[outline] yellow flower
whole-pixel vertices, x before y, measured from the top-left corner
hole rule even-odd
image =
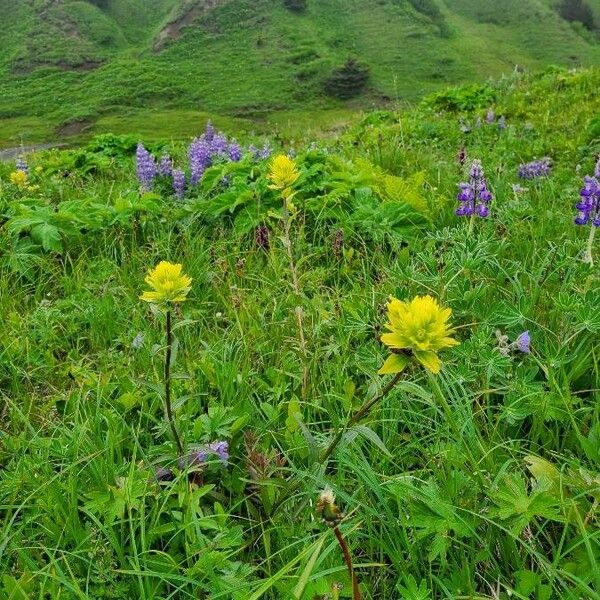
[[[379,371],[380,374],[400,373],[408,364],[412,356],[427,369],[436,375],[440,370],[442,364],[436,352],[444,348],[459,345],[458,341],[450,337],[455,331],[448,323],[452,313],[451,309],[441,307],[432,296],[416,296],[411,302],[403,302],[395,298],[391,298],[387,306],[388,322],[385,327],[391,332],[381,335],[381,341],[393,351]]]
[[[299,177],[299,173],[296,166],[295,162],[285,155],[278,155],[273,159],[271,163],[268,177],[272,183],[271,188],[283,191],[290,187],[296,182]]]
[[[139,299],[154,304],[164,304],[184,302],[189,291],[190,291],[192,279],[184,274],[182,274],[182,264],[173,264],[166,261],[162,261],[152,270],[150,270],[144,281],[153,289],[150,291],[145,291]]]
[[[23,188],[28,184],[27,175],[23,170],[17,170],[10,174],[10,180],[12,184],[20,188]]]

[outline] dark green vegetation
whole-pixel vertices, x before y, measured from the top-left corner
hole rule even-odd
[[[214,166],[181,204],[165,185],[152,194],[139,195],[128,140],[106,137],[77,152],[49,152],[30,158],[32,190],[8,184],[10,165],[0,167],[0,202],[0,596],[7,598],[232,598],[245,600],[332,597],[335,582],[344,582],[343,599],[351,590],[334,536],[315,517],[314,504],[321,489],[332,486],[347,517],[340,527],[353,553],[364,599],[439,599],[600,600],[600,441],[599,270],[580,261],[588,231],[572,224],[581,175],[592,172],[600,143],[600,73],[552,71],[536,77],[513,76],[490,86],[460,88],[431,97],[412,113],[373,112],[334,146],[301,150],[290,232],[300,288],[295,292],[282,239],[282,203],[266,181],[267,164],[250,160]],[[387,297],[431,293],[452,309],[460,346],[443,352],[444,367],[437,377],[413,368],[361,424],[348,432],[325,466],[315,459],[355,409],[390,380],[375,373],[388,353],[379,342]],[[163,259],[181,263],[193,280],[192,292],[175,317],[174,391],[177,425],[187,445],[227,439],[231,456],[228,467],[211,464],[191,486],[185,470],[163,485],[153,478],[153,464],[177,464],[161,401],[164,319],[139,300],[147,270]],[[455,159],[463,142],[470,158],[481,158],[495,197],[489,219],[470,224],[454,216],[456,183],[465,178]],[[555,161],[552,175],[513,191],[518,163],[547,155]],[[532,354],[501,355],[495,331],[514,340],[525,329],[531,333]],[[485,124],[462,135],[458,118],[471,125],[491,107],[507,118],[507,129]],[[270,250],[256,246],[255,226],[268,226]],[[182,160],[186,150],[176,145],[169,149]]]
[[[225,118],[236,133],[278,129],[295,138],[305,129],[295,126],[297,111],[309,111],[313,128],[334,127],[341,115],[346,123],[354,111],[418,98],[449,83],[473,81],[511,72],[516,65],[532,69],[554,64],[571,66],[599,64],[598,24],[600,20],[600,0],[306,0],[108,0],[92,2],[83,0],[0,0],[0,14],[7,15],[0,32],[0,146],[65,137],[79,139],[101,131],[144,133],[150,123],[157,137],[183,138],[195,133],[208,114]],[[326,85],[349,58],[368,69],[369,77],[350,103],[341,104],[335,87]]]

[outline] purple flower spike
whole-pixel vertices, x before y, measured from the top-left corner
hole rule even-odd
[[[490,125],[494,123],[495,121],[495,114],[494,110],[491,109],[487,111],[486,117],[486,123]]]
[[[227,160],[236,162],[242,159],[242,148],[235,140],[229,141],[225,135],[216,131],[210,122],[208,122],[205,133],[193,140],[188,150],[188,156],[190,164],[190,171],[191,175],[190,180],[192,186],[196,186],[201,179],[205,171],[219,161]]]
[[[574,222],[578,225],[586,225],[590,223],[595,227],[600,227],[600,179],[597,177],[584,176],[584,184],[580,191],[580,200],[574,205],[578,212]],[[595,171],[599,171],[600,159],[596,166]]]
[[[502,131],[506,129],[506,118],[503,116],[502,116],[498,119],[498,123],[497,124],[500,131]]]
[[[518,173],[519,178],[529,180],[549,176],[551,171],[551,159],[547,157],[540,160],[522,164],[519,166]]]
[[[493,198],[492,193],[488,190],[486,179],[480,160],[474,160],[471,167],[469,181],[458,184],[459,188],[457,199],[460,203],[455,212],[456,216],[470,216],[475,214],[482,218],[489,217],[489,204]]]
[[[163,154],[160,161],[158,168],[158,173],[160,176],[167,177],[171,176],[173,168],[172,160],[168,154]]]
[[[518,350],[523,353],[528,354],[530,353],[530,345],[531,341],[529,331],[523,331],[518,337],[515,342],[515,344]]]
[[[172,175],[173,183],[172,183],[175,194],[178,199],[181,200],[184,198],[186,185],[185,174],[182,170],[173,170]]]
[[[137,147],[136,154],[137,178],[143,191],[151,191],[153,186],[154,179],[157,174],[157,166],[154,158],[151,153],[146,150],[142,143],[139,143]]]
[[[234,139],[229,145],[228,153],[229,157],[232,162],[239,162],[242,157],[242,151],[240,146]]]

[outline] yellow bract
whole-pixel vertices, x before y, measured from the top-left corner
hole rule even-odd
[[[10,180],[12,184],[20,188],[22,188],[26,186],[28,182],[27,175],[24,171],[18,170],[10,174]]]
[[[408,364],[412,356],[428,370],[435,374],[439,372],[442,363],[436,352],[444,348],[459,345],[458,341],[449,336],[455,332],[448,323],[451,316],[451,309],[441,307],[432,296],[416,296],[411,302],[404,302],[392,297],[387,306],[388,322],[386,326],[390,333],[386,333],[381,336],[381,341],[392,350],[399,352],[391,354],[379,371],[380,374],[400,373]]]
[[[182,264],[173,264],[166,261],[162,261],[152,270],[150,270],[145,280],[152,290],[146,291],[140,297],[141,300],[151,303],[161,305],[184,302],[189,291],[190,291],[192,279],[182,273]]]
[[[299,177],[299,173],[296,166],[295,162],[285,155],[278,155],[273,159],[271,163],[268,177],[272,184],[270,187],[283,191],[291,187],[296,182]]]

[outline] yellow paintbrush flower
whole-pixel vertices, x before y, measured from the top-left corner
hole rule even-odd
[[[151,303],[161,305],[184,302],[189,291],[190,291],[192,279],[182,273],[182,264],[175,264],[165,261],[161,261],[152,271],[151,269],[145,279],[146,283],[153,289],[144,292],[140,298],[142,300]]]
[[[10,173],[10,180],[12,184],[19,188],[23,188],[27,186],[28,180],[27,175],[23,170],[18,170]]]
[[[381,341],[393,351],[379,371],[380,374],[391,374],[401,372],[408,364],[412,356],[427,369],[436,375],[440,370],[442,364],[436,352],[444,348],[459,345],[458,341],[450,337],[455,331],[448,323],[452,313],[451,309],[441,307],[433,296],[416,296],[411,302],[404,302],[392,297],[387,306],[388,322],[386,326],[390,333],[386,333],[381,336]]]
[[[285,155],[280,154],[273,159],[270,165],[269,173],[268,177],[272,184],[270,187],[278,190],[283,191],[291,187],[296,182],[299,177],[299,173],[295,162]]]

